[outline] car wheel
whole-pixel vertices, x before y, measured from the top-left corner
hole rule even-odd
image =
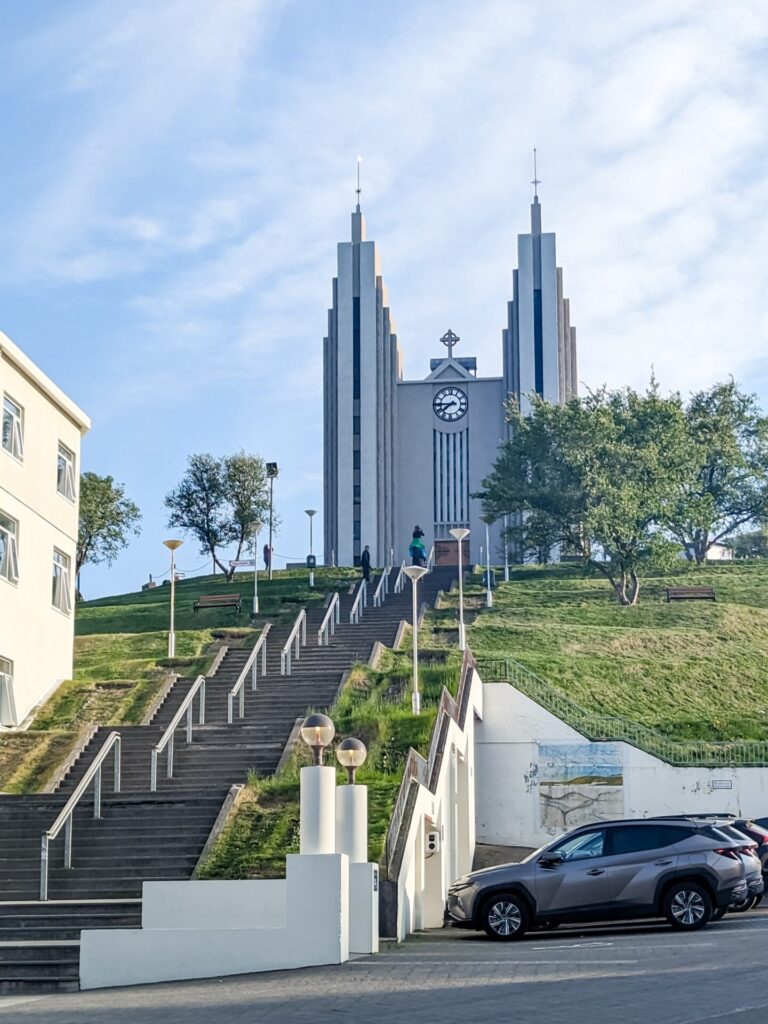
[[[724,916],[728,909],[727,907],[718,907],[713,911],[712,915],[711,920],[714,921],[720,920]]]
[[[664,899],[664,914],[672,927],[681,930],[696,930],[704,927],[711,920],[713,912],[713,906],[711,897],[705,889],[697,883],[682,881],[673,885],[668,889]]]
[[[529,918],[527,909],[524,903],[518,895],[511,893],[501,893],[493,896],[485,903],[481,916],[481,923],[484,930],[490,938],[499,941],[512,941],[521,939],[527,930]]]
[[[748,896],[747,898],[739,903],[733,905],[728,909],[733,912],[743,913],[752,909],[756,904],[758,897],[752,896]]]

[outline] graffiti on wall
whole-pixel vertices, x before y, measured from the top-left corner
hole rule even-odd
[[[539,804],[541,829],[555,833],[596,821],[622,817],[624,813],[623,764],[620,747],[611,744],[580,742],[539,744]]]

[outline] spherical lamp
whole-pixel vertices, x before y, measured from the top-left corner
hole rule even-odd
[[[315,713],[308,716],[304,721],[300,729],[301,737],[305,744],[312,749],[314,765],[322,765],[323,752],[332,741],[335,735],[335,726],[329,717],[320,713]]]
[[[340,765],[347,770],[349,784],[355,784],[355,772],[365,762],[367,755],[367,750],[363,742],[356,738],[350,737],[341,741],[336,750],[336,757]]]

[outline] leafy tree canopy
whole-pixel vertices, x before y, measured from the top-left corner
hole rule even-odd
[[[178,486],[165,497],[165,505],[169,511],[168,526],[180,528],[194,535],[199,543],[201,553],[210,555],[215,565],[231,578],[233,571],[224,562],[220,553],[222,548],[236,545],[235,560],[240,558],[244,546],[255,526],[260,529],[269,519],[269,492],[265,464],[260,457],[247,454],[242,450],[233,455],[217,458],[209,454],[197,454],[189,456],[186,472]]]
[[[125,496],[123,485],[115,483],[112,476],[100,476],[91,472],[81,474],[79,505],[79,526],[76,556],[76,571],[78,575],[85,564],[112,564],[120,551],[129,544],[128,534],[139,535],[141,514],[137,505]]]

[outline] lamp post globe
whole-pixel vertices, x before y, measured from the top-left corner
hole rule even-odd
[[[348,737],[341,741],[336,748],[336,758],[339,763],[347,772],[349,784],[355,784],[355,772],[365,762],[367,755],[367,749],[362,741],[353,737]]]
[[[464,617],[463,586],[463,541],[470,534],[470,530],[466,528],[454,528],[449,531],[457,541],[458,557],[459,593],[459,649],[463,652],[466,648],[466,643]]]
[[[300,734],[303,741],[313,752],[313,765],[320,766],[323,762],[323,753],[333,740],[335,733],[335,725],[329,717],[321,713],[314,713],[306,717],[300,729]]]
[[[410,578],[412,585],[412,619],[413,641],[412,645],[413,651],[413,681],[412,710],[414,714],[419,714],[421,704],[420,697],[418,671],[418,582],[428,571],[424,566],[411,566],[404,567],[404,573]]]

